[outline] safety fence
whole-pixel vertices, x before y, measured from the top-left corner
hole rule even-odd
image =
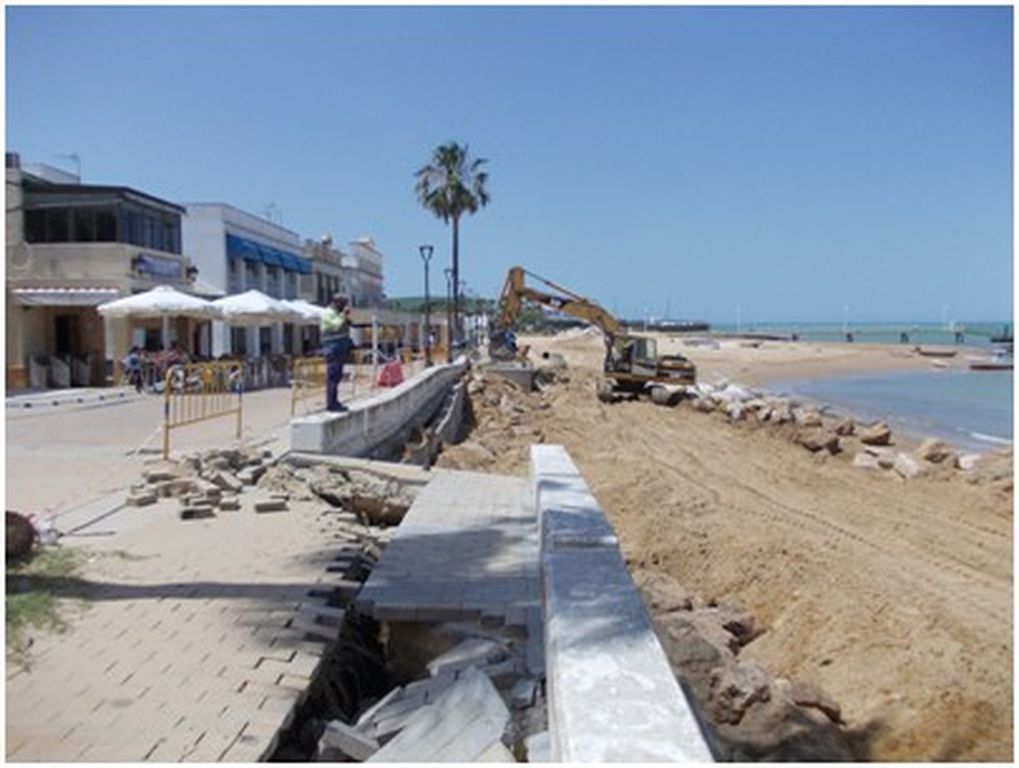
[[[317,357],[315,358],[296,358],[293,362],[293,373],[291,381],[291,403],[290,412],[291,416],[296,414],[298,403],[305,402],[305,409],[310,410],[307,401],[314,396],[320,403],[324,404],[324,395],[326,384],[326,373],[327,365],[323,358]]]
[[[395,361],[378,354],[373,355],[370,349],[353,349],[350,354],[339,389],[338,396],[341,402],[351,400],[359,395],[383,387],[392,386],[413,375],[425,367],[424,355],[404,350]],[[302,406],[305,414],[325,408],[325,391],[327,379],[327,366],[324,358],[318,357],[294,358],[292,369],[290,415],[294,417]],[[444,360],[433,354],[433,360],[440,362]]]
[[[163,432],[163,459],[169,458],[171,430],[213,419],[236,415],[236,438],[240,440],[242,425],[243,370],[238,361],[220,361],[171,366],[167,371],[163,383],[164,405]]]

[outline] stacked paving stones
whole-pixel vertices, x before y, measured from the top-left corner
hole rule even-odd
[[[177,497],[180,503],[179,515],[182,521],[214,517],[216,513],[241,510],[240,494],[255,486],[267,470],[273,458],[270,451],[247,451],[239,449],[209,451],[188,456],[178,462],[162,462],[144,472],[145,484],[133,486],[126,500],[127,506],[146,506],[155,503],[161,497]],[[268,497],[253,500],[253,508],[256,513],[287,511],[289,495],[285,493],[269,493]]]

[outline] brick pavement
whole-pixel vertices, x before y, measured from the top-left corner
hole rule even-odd
[[[79,611],[72,610],[69,630],[61,634],[39,633],[32,647],[30,670],[8,664],[6,736],[8,761],[254,761],[263,755],[316,669],[323,646],[285,625],[311,588],[329,577],[325,569],[333,554],[330,517],[321,515],[321,505],[292,501],[289,512],[255,515],[248,500],[240,511],[205,520],[179,521],[174,500],[118,513],[148,517],[144,525],[126,526],[121,534],[104,540],[86,540],[81,550],[91,556],[81,574],[90,584],[91,600]]]
[[[436,472],[431,482],[421,490],[358,597],[358,604],[379,619],[437,621],[496,616],[508,624],[525,625],[530,611],[540,610],[540,579],[538,567],[538,535],[536,513],[528,498],[531,489],[526,479],[469,472]]]

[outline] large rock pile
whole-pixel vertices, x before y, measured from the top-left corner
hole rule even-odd
[[[677,581],[659,572],[642,571],[635,576],[653,618],[660,639],[673,669],[697,707],[716,758],[726,761],[826,761],[855,759],[850,740],[843,726],[839,705],[821,690],[810,684],[772,677],[761,665],[741,660],[740,651],[763,632],[752,615],[733,607],[709,604],[687,593]]]
[[[828,414],[825,408],[807,406],[792,398],[780,396],[726,382],[714,385],[701,383],[692,386],[662,388],[667,394],[652,395],[652,403],[673,406],[684,403],[697,412],[721,414],[728,421],[770,428],[815,454],[828,457],[855,448],[852,465],[863,469],[884,471],[904,479],[928,476],[947,476],[958,470],[966,474],[970,482],[991,484],[1005,492],[1011,492],[1011,483],[1004,478],[1011,475],[1011,453],[1007,451],[1005,460],[997,462],[990,456],[971,455],[960,456],[944,442],[935,438],[927,438],[913,453],[896,450],[893,429],[884,421],[860,425],[852,419]],[[998,467],[979,472],[973,471],[978,467]]]

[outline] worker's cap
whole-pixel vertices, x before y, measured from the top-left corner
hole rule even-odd
[[[344,304],[348,303],[348,297],[341,293],[335,293],[331,298],[331,304]]]

